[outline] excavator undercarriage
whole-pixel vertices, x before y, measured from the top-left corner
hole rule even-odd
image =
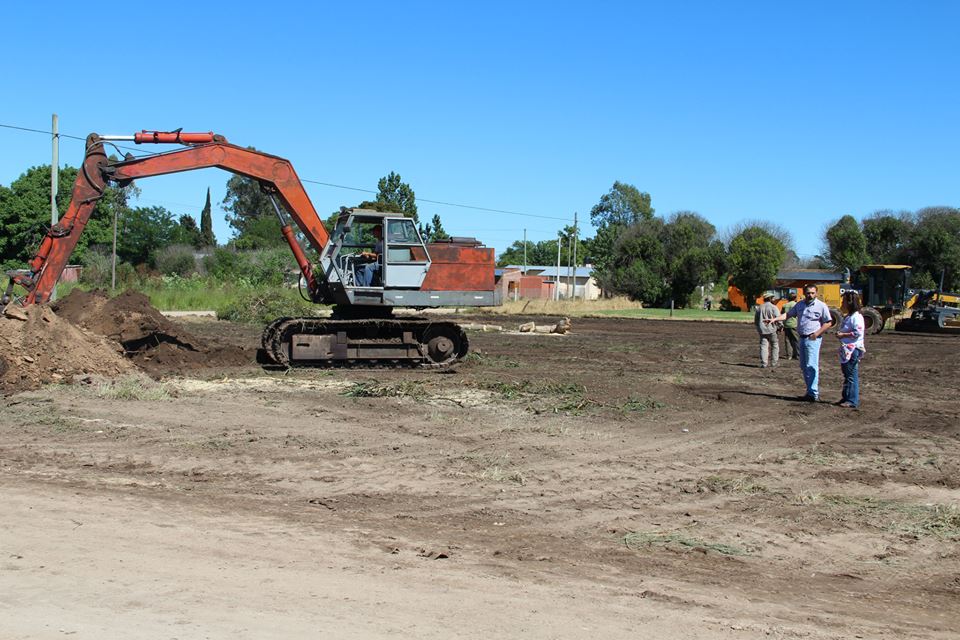
[[[446,368],[465,357],[469,349],[469,342],[463,329],[453,322],[416,318],[390,319],[355,319],[345,320],[302,317],[298,318],[280,318],[266,327],[262,337],[262,353],[267,363],[282,367],[356,365],[389,367],[400,366],[417,366],[423,368]]]

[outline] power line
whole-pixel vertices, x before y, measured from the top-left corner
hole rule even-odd
[[[465,209],[525,217],[570,222],[568,218],[492,208],[480,206],[435,200],[419,197],[416,201],[437,205],[461,208]],[[379,193],[373,190],[302,178],[301,182],[334,188],[374,194]],[[52,131],[47,131],[3,124],[0,127],[49,135],[53,135]],[[112,145],[117,148],[144,153],[143,149],[127,147],[119,145]],[[86,138],[63,134],[57,134],[62,137],[84,141]],[[144,152],[148,155],[158,155],[152,152]]]

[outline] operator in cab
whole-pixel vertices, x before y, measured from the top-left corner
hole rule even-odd
[[[365,251],[360,253],[359,256],[368,261],[359,268],[357,275],[358,286],[364,287],[379,286],[374,284],[381,282],[381,265],[380,258],[383,252],[383,232],[381,224],[373,227],[372,232],[376,241],[372,251]]]

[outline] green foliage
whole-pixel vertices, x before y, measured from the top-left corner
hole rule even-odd
[[[936,289],[939,285],[939,281],[934,279],[927,271],[916,271],[911,274],[910,285],[913,289],[931,290]]]
[[[260,289],[239,290],[231,299],[216,308],[217,314],[220,319],[251,324],[266,324],[278,318],[287,316],[294,317],[315,315],[317,306],[301,298],[296,290],[276,288]]]
[[[439,214],[434,214],[430,222],[421,228],[420,232],[426,242],[435,242],[439,240],[444,240],[450,238],[450,235],[444,230]]]
[[[378,182],[378,193],[375,201],[363,201],[358,208],[370,209],[382,212],[401,213],[419,222],[415,193],[408,183],[403,183],[400,175],[391,171],[388,175],[381,178]]]
[[[645,219],[652,219],[654,215],[654,210],[651,205],[651,198],[650,194],[642,192],[632,185],[615,181],[609,192],[600,197],[600,201],[591,210],[590,214],[592,223],[599,228],[606,225],[614,225],[627,226],[635,224]]]
[[[157,251],[154,258],[154,263],[157,270],[164,275],[170,275],[187,276],[195,272],[197,266],[193,247],[181,244],[165,246]]]
[[[916,215],[916,225],[910,240],[909,249],[915,274],[926,271],[939,286],[942,272],[944,276],[944,289],[948,291],[960,291],[960,209],[945,207],[930,207],[918,211]]]
[[[862,265],[869,263],[870,259],[867,250],[867,241],[856,220],[851,215],[845,215],[827,229],[824,237],[827,247],[827,256],[834,269],[841,270],[847,269],[852,273],[856,272]]]
[[[749,226],[741,231],[731,240],[728,255],[729,271],[732,284],[741,290],[748,301],[754,300],[774,284],[777,272],[786,257],[786,246],[767,229],[760,226]]]
[[[118,238],[117,251],[118,259],[137,265],[152,262],[152,257],[156,250],[173,243],[178,225],[174,220],[172,214],[163,207],[154,206],[152,207],[137,207],[123,211],[118,223]]]
[[[718,266],[722,266],[725,256],[721,245],[714,241],[716,228],[696,212],[682,211],[672,215],[663,229],[662,235],[666,264],[665,277],[669,284],[671,298],[677,306],[683,307],[687,305],[693,292],[700,285],[718,279]]]
[[[83,268],[80,277],[80,283],[87,288],[110,289],[112,282],[112,273],[111,268],[112,254],[102,249],[92,249],[84,255],[82,262]],[[135,286],[140,282],[135,269],[131,264],[124,262],[118,262],[116,269],[116,283],[119,290]]]
[[[556,265],[557,259],[558,242],[560,242],[560,263],[562,268],[572,263],[573,253],[572,255],[570,240],[574,231],[573,226],[566,226],[558,239],[535,242],[526,241],[526,264],[544,266]],[[497,260],[497,266],[518,265],[524,265],[524,244],[523,240],[517,240],[500,255]],[[575,266],[583,265],[585,260],[589,257],[587,244],[578,239],[575,253],[577,258]]]
[[[668,291],[668,286],[664,275],[667,269],[667,260],[663,243],[661,239],[664,229],[663,219],[649,217],[625,229],[614,246],[612,267],[609,271],[609,280],[601,285],[609,290],[626,295],[633,300],[657,303],[663,300]]]
[[[193,218],[187,214],[183,214],[179,218],[171,239],[174,244],[179,245],[187,245],[198,249],[204,246],[204,240],[201,232]]]
[[[204,269],[212,277],[223,282],[231,282],[253,286],[264,285],[279,287],[283,285],[287,279],[286,274],[295,268],[295,264],[288,248],[282,247],[252,251],[238,251],[233,248],[216,248],[213,254],[204,258]]]
[[[274,213],[273,215],[249,220],[245,223],[244,231],[236,236],[232,243],[237,250],[252,250],[273,248],[286,246],[286,242],[281,232],[279,222]]]
[[[253,223],[264,218],[271,218],[275,220],[275,210],[268,196],[262,192],[259,184],[256,180],[240,175],[234,175],[228,180],[226,192],[222,205],[227,213],[226,219],[228,223],[234,230],[236,239],[242,238],[248,231],[248,227]],[[247,148],[256,151],[253,147]]]
[[[623,538],[624,545],[631,550],[638,550],[651,547],[676,547],[700,550],[705,553],[710,551],[729,556],[740,556],[749,554],[747,550],[736,546],[713,542],[709,542],[698,538],[686,536],[675,532],[652,531],[648,532],[633,532],[626,534]]]
[[[873,262],[879,264],[905,264],[909,259],[907,255],[908,245],[914,224],[910,213],[904,211],[898,214],[888,211],[878,211],[863,220],[862,228],[867,250]]]
[[[626,295],[632,299],[656,305],[666,304],[672,299],[677,307],[686,306],[698,286],[717,280],[726,268],[726,255],[722,243],[715,239],[716,229],[696,212],[683,211],[673,214],[667,222],[657,217],[645,218],[621,230],[612,247],[607,268],[594,270],[599,282],[606,292]]]
[[[41,241],[50,225],[50,204],[51,174],[50,165],[42,165],[29,169],[7,187],[0,187],[0,263],[12,267],[22,268],[35,254]],[[97,204],[84,232],[80,236],[72,260],[81,261],[89,246],[110,243],[112,238],[112,220],[114,208],[125,205],[125,192],[108,187],[104,195]],[[57,207],[61,218],[66,213],[77,174],[77,168],[65,167],[59,171],[59,190],[57,200]]]
[[[596,235],[586,242],[586,250],[600,277],[601,285],[606,289],[602,282],[612,282],[615,277],[613,264],[616,242],[627,227],[638,224],[645,220],[651,220],[654,216],[654,210],[651,205],[651,197],[648,193],[640,192],[635,186],[615,181],[609,192],[603,195],[597,205],[592,208],[590,213],[591,221],[597,229]]]
[[[210,189],[208,187],[205,204],[201,213],[201,223],[200,227],[202,244],[199,246],[208,247],[213,247],[217,245],[216,238],[213,230],[212,219],[212,213]]]

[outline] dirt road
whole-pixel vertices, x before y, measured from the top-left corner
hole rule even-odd
[[[6,396],[0,414],[0,478],[5,503],[0,528],[0,638],[368,638],[373,637],[462,638],[955,638],[960,631],[960,416],[955,338],[890,333],[870,338],[862,372],[862,411],[796,402],[803,389],[795,362],[770,371],[758,369],[753,328],[736,324],[579,319],[568,336],[471,333],[475,354],[454,372],[317,370],[284,374],[247,366],[190,370],[189,377],[93,379]],[[188,331],[235,348],[255,345],[258,331],[223,323],[191,321]],[[839,370],[829,341],[823,353],[823,398],[839,400]]]

